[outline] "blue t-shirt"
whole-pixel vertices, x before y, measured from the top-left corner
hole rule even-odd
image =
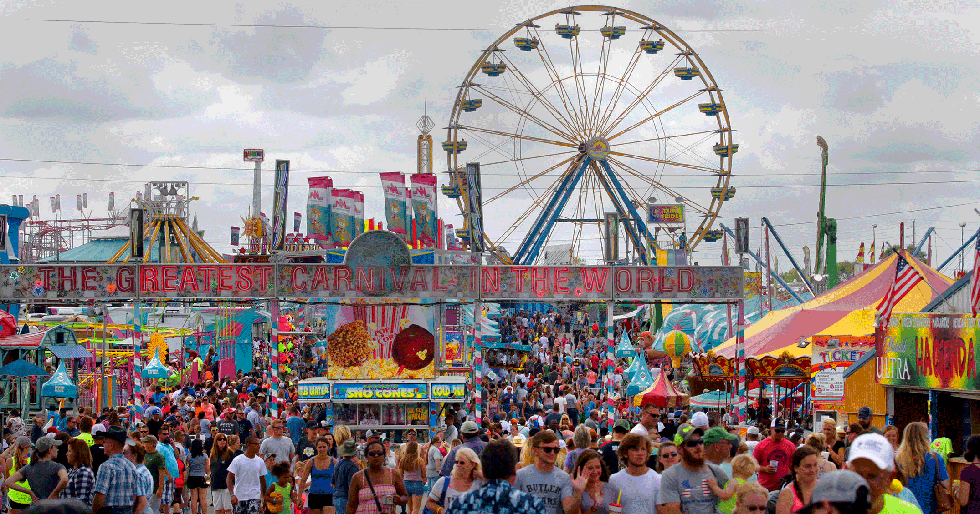
[[[171,476],[171,480],[172,480],[179,476],[179,471],[174,451],[170,445],[159,442],[158,441],[157,450],[164,456],[167,469]]]
[[[927,455],[922,471],[915,477],[909,480],[908,487],[912,492],[916,498],[923,513],[930,513],[934,511],[933,507],[936,502],[934,487],[937,480],[937,472],[938,474],[938,480],[945,480],[949,478],[943,459],[935,453],[931,452]]]
[[[286,426],[292,440],[297,442],[302,438],[306,423],[303,418],[295,415],[287,417]]]

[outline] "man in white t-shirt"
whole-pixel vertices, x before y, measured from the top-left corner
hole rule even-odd
[[[260,445],[259,439],[255,437],[249,437],[246,442],[246,453],[236,457],[229,466],[226,481],[232,504],[235,508],[235,512],[243,512],[247,513],[262,512],[263,508],[263,499],[268,486],[265,480],[266,466],[262,458],[257,456]]]
[[[563,415],[566,411],[566,401],[564,397],[559,395],[554,398],[554,403],[558,408],[558,413]]]
[[[622,506],[622,514],[643,514],[656,512],[656,505],[660,502],[661,476],[646,465],[651,449],[652,444],[649,438],[631,432],[623,438],[617,451],[621,462],[626,462],[626,467],[609,477],[609,485],[615,488],[621,493],[619,502]]]
[[[642,407],[640,421],[629,433],[644,435],[652,441],[660,442],[660,433],[664,427],[659,421],[660,415],[659,407],[652,404],[647,404]]]

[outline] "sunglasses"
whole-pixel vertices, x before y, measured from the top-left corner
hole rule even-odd
[[[748,506],[743,506],[743,510],[750,512],[761,512],[767,510],[767,506],[765,505],[760,506],[758,505],[752,505]]]
[[[677,457],[679,454],[677,452],[665,453],[667,452],[659,454],[663,457]]]
[[[470,464],[466,461],[455,461],[455,464],[458,465],[463,465]]]
[[[704,444],[703,440],[699,439],[695,440],[687,441],[684,443],[687,448],[695,448]]]
[[[556,454],[560,451],[560,447],[539,447],[539,449],[543,451],[545,453],[556,453]]]
[[[367,453],[368,456],[373,457],[384,456],[385,454],[385,452],[381,451],[373,451]]]
[[[785,433],[785,429],[783,428],[775,428],[774,431],[776,433]]]

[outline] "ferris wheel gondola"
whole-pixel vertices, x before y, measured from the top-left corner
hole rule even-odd
[[[469,221],[465,162],[481,162],[485,245],[504,262],[533,265],[546,245],[571,242],[574,256],[586,261],[601,255],[603,222],[613,216],[639,262],[653,263],[656,249],[673,248],[693,249],[700,241],[718,241],[717,231],[710,229],[724,203],[734,198],[735,187],[730,187],[733,157],[737,149],[722,91],[704,62],[691,46],[664,25],[635,12],[615,7],[590,5],[561,9],[533,17],[501,35],[483,51],[459,86],[443,148],[447,152],[449,183],[443,191],[456,202]],[[649,202],[681,204],[695,225],[689,233],[668,220],[648,218]],[[600,230],[596,235],[585,233],[590,226]]]

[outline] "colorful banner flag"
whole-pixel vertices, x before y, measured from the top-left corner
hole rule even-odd
[[[294,212],[293,221],[293,233],[299,233],[300,231],[302,219],[302,214],[299,212]]]
[[[240,243],[240,227],[231,226],[231,237],[230,241],[232,246],[238,246]]]
[[[865,261],[865,244],[862,242],[860,245],[856,260],[857,263],[859,263],[863,264]]]
[[[276,250],[281,249],[283,244],[286,230],[286,211],[288,200],[289,164],[289,160],[276,160],[276,166],[273,201],[273,221],[271,249]]]
[[[354,191],[346,189],[332,189],[331,224],[330,234],[332,244],[336,247],[346,247],[353,238],[354,230]]]
[[[364,194],[358,191],[353,191],[353,203],[354,209],[353,213],[354,219],[354,229],[353,237],[357,237],[365,232],[364,203]]]
[[[875,264],[876,260],[875,248],[876,242],[873,240],[870,247],[869,254],[869,260],[870,264]]]
[[[328,176],[308,177],[309,189],[307,211],[307,235],[316,239],[325,240],[329,232],[332,201],[333,180]]]
[[[384,193],[385,205],[385,212],[388,228],[388,230],[400,235],[407,236],[409,224],[408,197],[408,192],[405,186],[405,177],[403,173],[397,172],[380,173]]]
[[[436,175],[422,174],[411,175],[413,213],[418,229],[417,237],[424,246],[431,247],[436,246],[436,225],[437,221],[436,206],[436,189],[437,179]]]

